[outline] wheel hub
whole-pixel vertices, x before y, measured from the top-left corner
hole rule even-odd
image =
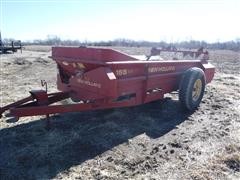
[[[197,79],[194,84],[192,93],[192,97],[193,101],[197,101],[199,98],[201,94],[202,88],[202,83],[201,79]]]

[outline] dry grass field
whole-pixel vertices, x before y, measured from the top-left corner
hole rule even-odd
[[[45,121],[44,117],[32,117],[22,118],[16,122],[12,122],[6,117],[0,118],[0,179],[137,179],[193,179],[197,180],[204,179],[240,179],[240,52],[218,50],[210,52],[210,62],[216,66],[216,74],[211,84],[207,85],[206,91],[200,107],[194,113],[189,113],[182,111],[176,94],[170,94],[163,100],[135,107],[86,112],[67,113],[53,116],[51,130],[46,130],[44,125]],[[0,74],[1,89],[0,94],[1,99],[0,106],[15,101],[28,95],[28,90],[41,88],[39,80],[44,79],[49,83],[49,91],[56,91],[56,64],[47,57],[51,55],[51,47],[30,46],[25,48],[22,53],[7,54],[1,55]],[[140,54],[149,52],[149,48],[124,48],[118,47],[117,49],[132,54]]]

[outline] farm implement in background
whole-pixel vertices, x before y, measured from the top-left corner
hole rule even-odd
[[[3,43],[1,36],[1,31],[0,33],[0,54],[4,54],[10,52],[8,51],[12,51],[12,53],[17,52],[17,50],[20,50],[22,54],[22,44],[20,40],[16,41],[12,41],[8,43]]]
[[[184,108],[191,111],[195,110],[199,105],[204,93],[205,85],[210,82],[213,78],[215,70],[214,66],[208,62],[208,52],[202,49],[195,51],[182,51],[174,49],[163,49],[152,48],[150,55],[143,60],[138,59],[137,56],[131,56],[115,50],[102,48],[74,47],[53,47],[51,58],[56,62],[58,69],[57,82],[57,86],[60,92],[52,93],[47,92],[46,82],[41,83],[46,86],[46,90],[34,90],[30,91],[30,96],[18,101],[0,108],[1,116],[5,111],[9,111],[9,115],[17,118],[25,116],[29,116],[46,115],[48,118],[50,114],[92,110],[113,108],[135,106],[164,98],[164,94],[179,90],[179,100]],[[193,57],[201,57],[200,59],[188,60],[151,60],[153,56],[158,55],[164,51],[176,53],[188,54]],[[60,101],[71,98],[74,103],[68,104],[59,104]]]

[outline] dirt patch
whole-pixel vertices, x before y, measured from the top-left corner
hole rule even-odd
[[[237,155],[236,155],[232,157],[230,157],[223,162],[227,165],[227,167],[235,172],[240,172],[240,158],[238,153]]]
[[[38,58],[33,62],[36,62],[46,65],[50,63],[50,61],[48,59],[39,57],[40,58]]]
[[[16,58],[13,62],[13,64],[20,65],[30,65],[33,63],[23,58]]]

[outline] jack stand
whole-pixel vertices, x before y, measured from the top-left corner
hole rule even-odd
[[[45,128],[46,130],[50,130],[50,115],[48,113],[46,116],[46,124]]]

